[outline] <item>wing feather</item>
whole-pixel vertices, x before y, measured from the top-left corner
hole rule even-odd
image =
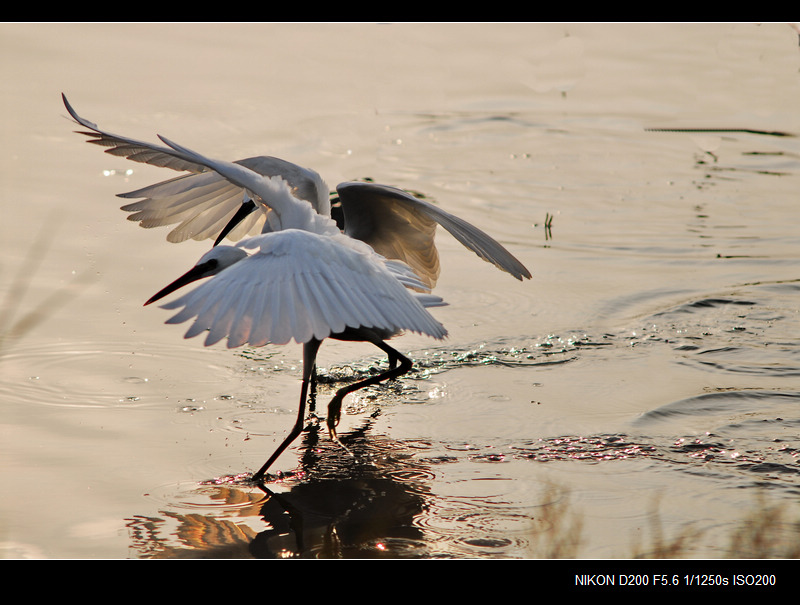
[[[86,130],[75,131],[87,137],[87,142],[107,148],[106,153],[133,161],[190,173],[130,192],[121,194],[120,197],[131,199],[146,198],[121,207],[126,211],[136,213],[129,216],[129,220],[138,221],[144,227],[156,227],[181,223],[166,238],[173,243],[190,239],[215,239],[228,222],[219,217],[226,216],[229,220],[238,208],[245,193],[243,188],[207,166],[207,162],[197,161],[184,150],[137,140],[100,129],[96,124],[79,116],[62,93],[63,102],[72,119]],[[233,162],[265,177],[279,177],[286,182],[293,196],[311,203],[316,212],[324,216],[330,216],[330,203],[327,187],[317,172],[278,158],[267,156],[257,156]],[[228,238],[232,239],[256,232],[264,223],[266,208],[261,207],[260,212],[229,233]],[[209,212],[211,203],[220,204],[220,211]]]
[[[338,185],[337,189],[345,217],[345,233],[367,243],[386,258],[401,260],[409,265],[430,288],[434,285],[439,275],[438,254],[434,244],[435,226],[441,225],[466,247],[483,259],[520,280],[532,277],[527,268],[497,241],[480,229],[432,204],[393,187],[365,182],[349,182]]]
[[[187,333],[187,339],[208,330],[206,344],[210,345],[228,336],[228,346],[259,345],[269,342],[282,345],[292,339],[301,343],[314,338],[320,339],[343,332],[347,328],[371,327],[393,333],[403,330],[413,331],[441,338],[447,334],[442,325],[432,317],[420,301],[386,268],[384,259],[343,235],[335,236],[320,235],[297,230],[286,230],[254,237],[239,243],[244,248],[257,248],[256,252],[222,271],[190,292],[164,306],[179,311],[167,323],[179,323],[195,318]]]

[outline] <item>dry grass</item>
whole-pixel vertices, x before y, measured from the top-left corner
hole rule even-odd
[[[543,506],[540,515],[536,518],[537,528],[542,527],[539,531],[534,532],[529,541],[530,556],[534,558],[557,559],[576,558],[583,543],[582,533],[583,529],[583,519],[580,514],[572,510],[569,491],[565,488],[549,483],[545,493],[545,500],[552,503]]]
[[[703,534],[702,530],[695,530],[692,524],[687,525],[674,536],[667,538],[664,533],[659,510],[661,496],[653,500],[648,514],[651,537],[651,542],[645,547],[636,540],[632,548],[631,558],[660,559],[669,559],[680,558],[687,555],[693,545],[697,543]]]
[[[62,287],[57,288],[37,304],[25,304],[26,294],[37,270],[46,256],[50,243],[55,240],[55,218],[44,225],[28,251],[25,258],[18,268],[15,278],[11,281],[0,311],[0,357],[14,343],[46,319],[54,314],[58,308],[62,307],[93,279],[89,272],[76,276],[72,282]],[[21,307],[26,310],[19,313]]]
[[[732,536],[727,556],[731,558],[765,559],[770,558],[795,559],[800,557],[800,518],[791,519],[786,510],[786,506],[768,503],[763,493],[759,491],[756,505],[742,521],[739,528]]]
[[[759,491],[752,508],[747,512],[731,535],[728,547],[723,557],[733,559],[800,559],[800,517],[792,518],[785,505],[769,503],[763,492]],[[541,516],[536,519],[537,529],[529,540],[529,555],[533,558],[564,559],[581,557],[581,548],[586,542],[582,535],[583,521],[580,512],[572,509],[568,490],[562,487],[550,485],[546,491],[546,500],[553,503],[543,507]],[[674,535],[669,536],[665,534],[659,511],[661,498],[655,498],[648,513],[649,523],[649,540],[644,544],[635,539],[630,554],[623,556],[638,559],[678,559],[696,556],[705,533],[691,524],[686,525]]]

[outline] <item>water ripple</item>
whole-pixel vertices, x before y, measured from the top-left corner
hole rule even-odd
[[[205,383],[216,390],[213,384],[223,382],[227,369],[218,364],[219,356],[212,351],[184,346],[180,343],[147,352],[119,348],[119,344],[101,341],[61,342],[25,346],[21,344],[3,357],[3,374],[0,383],[0,395],[7,402],[75,407],[145,406],[161,399],[161,394],[153,396],[158,383],[167,380],[171,383],[192,384],[194,388],[184,391],[188,393],[196,392],[197,385]]]

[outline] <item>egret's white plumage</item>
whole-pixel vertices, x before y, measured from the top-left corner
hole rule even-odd
[[[164,146],[115,135],[78,116],[62,94],[66,108],[92,143],[108,147],[107,152],[136,161],[190,173],[120,196],[140,200],[121,207],[144,227],[176,225],[167,238],[176,242],[188,239],[215,239],[215,245],[193,269],[149,299],[146,305],[196,280],[210,276],[209,280],[163,307],[178,311],[167,323],[193,322],[185,337],[206,333],[206,346],[227,338],[227,346],[285,344],[292,340],[303,344],[304,366],[300,408],[295,427],[253,479],[260,480],[277,457],[303,430],[305,398],[314,376],[316,352],[323,338],[371,342],[389,355],[390,370],[338,390],[328,407],[328,425],[334,438],[343,396],[360,388],[401,375],[411,369],[411,361],[383,341],[405,330],[441,339],[447,332],[426,308],[445,303],[429,292],[439,276],[439,260],[433,237],[439,224],[477,255],[520,280],[531,276],[527,269],[501,245],[475,226],[399,189],[371,183],[342,183],[336,188],[344,217],[334,221],[327,187],[316,172],[277,158],[262,156],[231,162],[211,159],[160,136]],[[234,246],[216,246],[224,236],[235,240],[251,234]]]
[[[123,198],[141,200],[126,205],[121,208],[132,213],[128,218],[147,228],[179,223],[168,236],[169,241],[180,242],[190,238],[198,240],[215,238],[242,203],[243,189],[213,172],[198,172],[181,176],[131,192],[118,195]],[[330,200],[325,185],[317,173],[278,158],[270,157],[254,157],[239,161],[242,165],[264,176],[279,176],[287,182],[296,198],[309,201],[319,214],[330,215]],[[263,208],[263,212],[255,214],[247,225],[239,229],[239,235],[231,233],[229,238],[235,240],[245,235],[260,233],[268,208]],[[117,155],[131,151],[131,147],[120,146],[109,149]],[[133,154],[130,159],[136,160],[152,157]],[[91,142],[109,141],[110,136]],[[164,155],[169,151],[162,147]]]
[[[208,332],[204,343],[211,346],[225,337],[230,348],[246,345],[285,344],[293,339],[301,344],[313,339],[321,340],[345,331],[362,327],[395,333],[406,330],[442,339],[447,332],[424,308],[442,302],[438,297],[410,292],[405,286],[423,287],[404,265],[386,262],[368,246],[339,233],[323,236],[296,228],[245,239],[236,247],[216,246],[197,263],[201,266],[217,257],[220,275],[162,307],[169,309],[182,309],[166,323],[179,323],[196,318],[185,336],[189,337]],[[248,256],[244,249],[257,249]]]

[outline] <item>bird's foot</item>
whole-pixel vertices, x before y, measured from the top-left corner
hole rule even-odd
[[[328,405],[327,424],[329,431],[333,434],[335,434],[335,428],[338,424],[340,420],[343,396],[336,394],[332,399]]]
[[[341,441],[338,436],[336,429],[340,419],[343,396],[338,394],[333,397],[333,398],[329,404],[328,409],[327,426],[331,440],[352,456],[355,456]]]

